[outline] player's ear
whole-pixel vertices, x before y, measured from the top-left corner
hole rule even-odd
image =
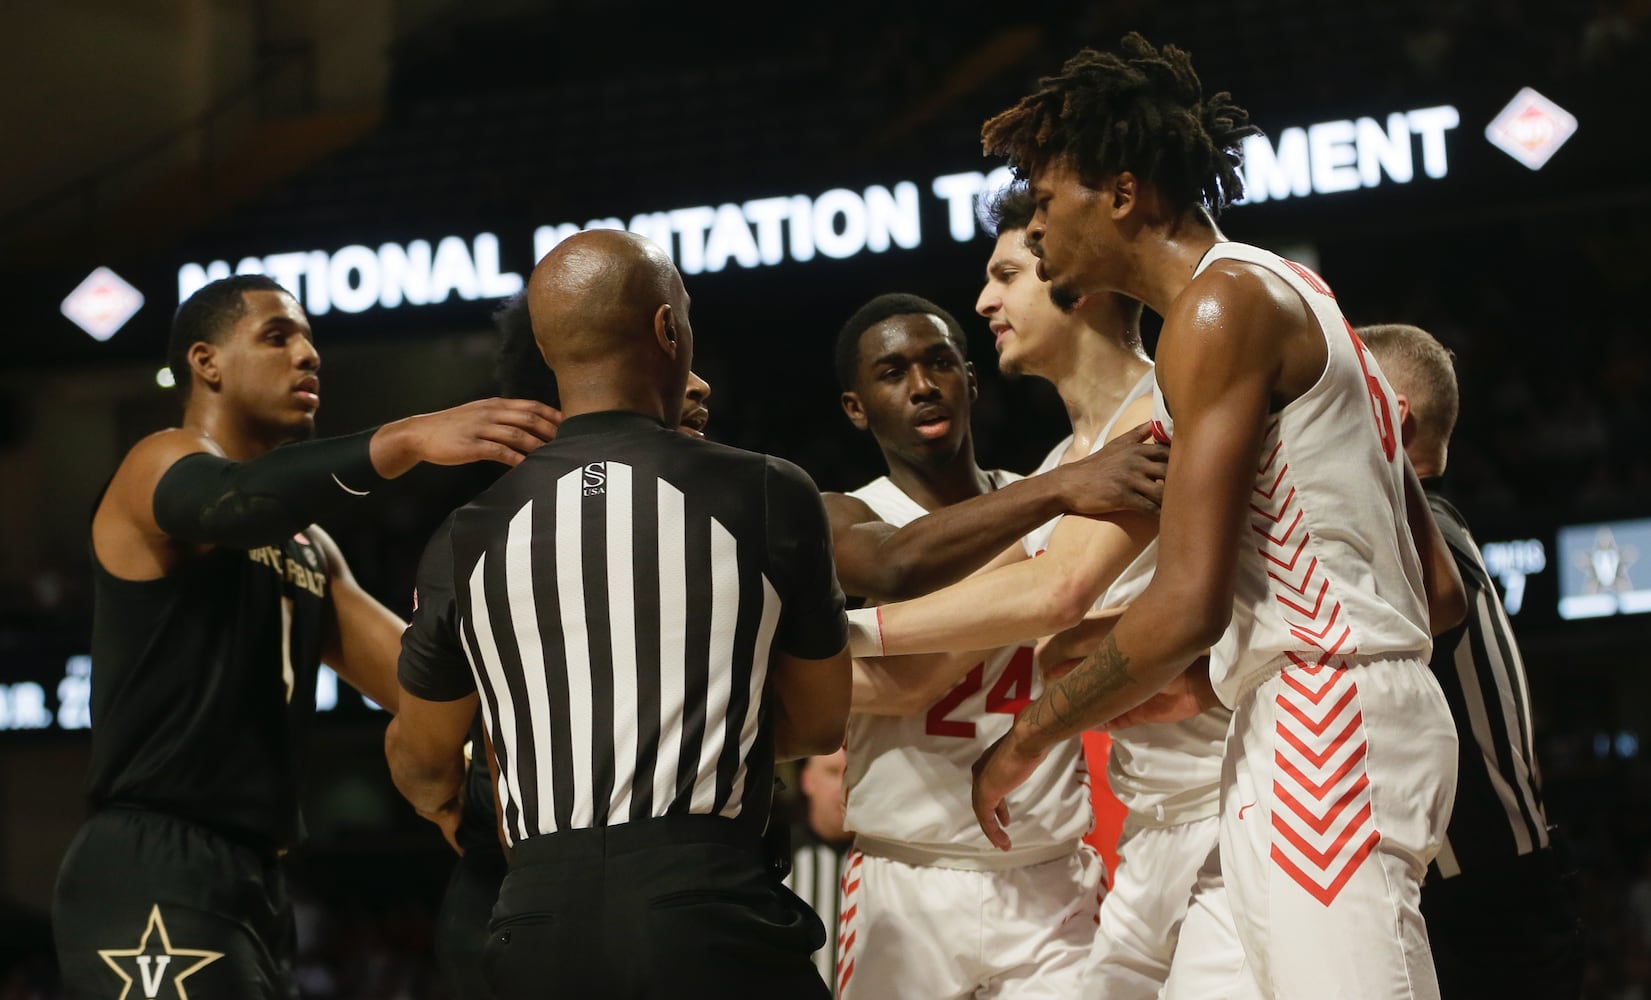
[[[208,388],[218,389],[222,382],[222,373],[219,363],[217,345],[204,341],[196,341],[188,350],[186,356],[190,377],[199,378]]]
[[[857,394],[852,391],[844,391],[840,397],[840,402],[845,413],[853,426],[857,429],[863,431],[868,429],[868,420],[862,404]]]
[[[1418,433],[1417,422],[1407,396],[1396,392],[1395,396],[1399,417],[1401,437],[1401,444],[1406,447],[1410,445]]]
[[[965,366],[968,390],[968,398],[971,404],[978,401],[979,394],[977,373],[975,367],[972,362],[965,362]]]
[[[1102,193],[1106,200],[1106,206],[1112,218],[1121,219],[1128,217],[1138,206],[1140,193],[1137,176],[1130,171],[1124,170],[1113,176],[1103,185]]]
[[[678,351],[679,340],[676,317],[670,304],[662,304],[657,309],[653,318],[656,339],[661,349],[669,358],[676,359]]]

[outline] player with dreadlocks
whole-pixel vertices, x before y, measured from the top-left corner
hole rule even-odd
[[[1438,996],[1418,895],[1422,874],[1440,845],[1454,790],[1457,737],[1440,689],[1426,666],[1433,634],[1462,620],[1462,585],[1396,438],[1393,394],[1318,274],[1261,249],[1227,241],[1211,217],[1241,191],[1239,142],[1257,131],[1227,93],[1206,96],[1186,52],[1129,35],[1118,53],[1081,52],[1031,94],[984,125],[985,150],[1006,157],[1029,183],[1038,204],[1026,237],[1040,258],[1038,269],[1066,298],[1113,291],[1136,298],[1164,317],[1153,395],[1154,433],[1171,446],[1156,573],[1098,650],[1046,688],[975,767],[974,810],[991,840],[1008,848],[1004,796],[1037,767],[1050,745],[1140,705],[1210,646],[1215,691],[1233,711],[1222,778],[1219,861],[1252,988],[1264,995],[1374,997]]]

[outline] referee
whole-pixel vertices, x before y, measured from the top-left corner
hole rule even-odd
[[[1528,688],[1520,653],[1479,550],[1460,512],[1434,491],[1446,465],[1448,445],[1460,406],[1452,354],[1430,335],[1417,327],[1393,324],[1361,328],[1358,333],[1377,360],[1397,395],[1405,450],[1429,494],[1430,505],[1466,587],[1470,612],[1465,622],[1435,638],[1433,666],[1461,736],[1458,786],[1444,845],[1428,870],[1421,899],[1443,999],[1511,996],[1544,1000],[1579,997],[1582,984],[1580,925],[1567,877],[1570,866],[1558,851],[1544,810],[1539,771],[1534,753]]]
[[[604,231],[575,235],[536,267],[529,290],[536,340],[557,377],[566,418],[556,440],[449,519],[428,546],[418,574],[418,603],[401,655],[402,710],[385,736],[392,776],[416,809],[451,834],[459,819],[465,735],[479,698],[491,740],[510,866],[492,921],[486,959],[488,983],[501,1000],[556,994],[613,997],[826,997],[809,957],[826,936],[818,918],[768,871],[761,846],[776,758],[832,752],[843,740],[851,685],[842,607],[822,504],[809,478],[786,462],[684,437],[673,430],[693,356],[687,293],[666,254],[634,234]]]

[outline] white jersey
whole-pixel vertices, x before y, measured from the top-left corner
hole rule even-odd
[[[1212,679],[1219,697],[1228,705],[1286,665],[1323,665],[1343,657],[1428,659],[1432,650],[1420,563],[1405,515],[1403,454],[1397,433],[1399,422],[1392,390],[1343,315],[1325,282],[1311,271],[1257,247],[1229,242],[1213,246],[1194,275],[1223,258],[1259,265],[1288,283],[1309,307],[1328,345],[1326,367],[1316,384],[1272,417],[1263,439],[1248,518],[1250,529],[1239,549],[1232,623],[1212,657]],[[1173,420],[1155,383],[1153,433],[1163,442],[1173,438]]]
[[[1034,669],[1031,646],[1015,644],[991,654],[929,708],[905,717],[851,714],[847,730],[846,826],[855,833],[858,850],[912,864],[992,870],[1033,864],[1071,853],[1092,824],[1087,773],[1078,739],[1057,744],[1032,776],[1006,799],[1013,819],[1013,850],[1005,854],[991,845],[980,829],[971,806],[972,766],[983,752],[1007,732],[1019,711],[1041,693],[1041,680]],[[928,513],[885,476],[850,494],[866,503],[882,520],[899,527]],[[995,489],[1019,478],[1011,472],[988,472]]]
[[[1168,826],[1217,815],[1223,750],[1231,712],[1218,707],[1181,722],[1132,726],[1112,732],[1107,778],[1113,795],[1130,810],[1133,821],[1150,826]],[[1119,575],[1096,603],[1096,609],[1125,605],[1136,599],[1150,581],[1156,564],[1157,542],[1155,538]],[[1149,370],[1126,397],[1094,441],[1089,454],[1097,453],[1109,440],[1124,409],[1153,390],[1154,374]],[[1022,540],[1028,554],[1035,557],[1044,551],[1060,519],[1056,517],[1029,534]],[[1043,474],[1057,467],[1072,441],[1070,435],[1051,451],[1033,475]]]

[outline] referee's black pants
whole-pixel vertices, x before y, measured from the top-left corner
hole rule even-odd
[[[829,998],[829,993],[810,957],[826,940],[821,920],[766,869],[759,839],[734,821],[708,816],[675,816],[597,829],[573,830],[530,838],[516,845],[494,914],[484,960],[487,979],[497,1000],[540,1000],[547,997],[660,998],[752,998]]]
[[[1574,1000],[1581,995],[1583,972],[1581,926],[1573,888],[1574,870],[1565,860],[1564,852],[1550,848],[1424,884],[1420,898],[1443,1000],[1473,1000],[1496,997],[1517,997],[1523,1000]]]

